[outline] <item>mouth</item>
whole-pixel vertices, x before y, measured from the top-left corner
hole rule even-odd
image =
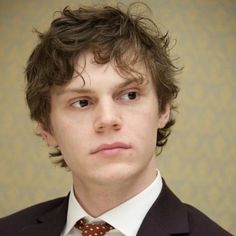
[[[108,155],[112,155],[117,154],[122,151],[125,150],[126,150],[131,148],[131,146],[125,143],[119,142],[114,142],[116,143],[108,144],[103,144],[94,149],[91,153],[92,154],[99,154],[97,153]]]

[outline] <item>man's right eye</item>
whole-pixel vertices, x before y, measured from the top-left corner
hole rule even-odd
[[[86,99],[81,99],[79,100],[78,100],[72,104],[73,107],[80,108],[84,108],[90,105],[92,103],[88,101],[90,100]]]

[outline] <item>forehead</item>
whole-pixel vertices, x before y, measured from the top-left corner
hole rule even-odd
[[[142,80],[143,83],[145,80],[149,80],[150,75],[143,60],[142,60],[134,53],[130,49],[130,51],[118,58],[113,59],[104,64],[90,51],[83,52],[78,58],[75,65],[74,77],[83,76],[81,77],[92,76],[96,77],[97,73],[109,73],[120,77],[127,80]]]
[[[94,55],[95,54],[91,51],[85,51],[80,54],[75,64],[75,68],[79,73],[83,73],[84,70],[88,72],[89,71],[100,68],[104,65],[104,68],[109,65],[112,65],[113,69],[120,74],[124,74],[129,71],[130,76],[134,77],[135,73],[146,74],[147,70],[145,64],[143,60],[140,59],[142,58],[136,54],[133,50],[130,50],[130,51],[121,56],[119,56],[110,60],[104,59],[108,62],[104,63],[103,62],[102,63],[103,59],[102,60],[99,53],[98,55],[100,56]]]
[[[66,84],[62,86],[54,86],[51,92],[61,93],[64,89],[66,90],[71,88],[75,86],[79,88],[90,88],[95,87],[99,84],[103,84],[107,86],[113,86],[119,88],[119,86],[124,86],[133,82],[140,84],[147,84],[151,81],[150,76],[146,68],[145,63],[138,59],[132,64],[128,66],[124,66],[123,64],[119,65],[114,59],[105,64],[103,64],[96,62],[94,54],[90,51],[86,51],[81,54],[77,59],[74,69],[74,74],[72,79]],[[127,58],[131,56],[133,55],[126,55],[122,60],[128,59],[126,60],[131,60]]]

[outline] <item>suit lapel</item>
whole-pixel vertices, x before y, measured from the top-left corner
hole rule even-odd
[[[55,236],[59,236],[61,233],[64,227],[66,222],[68,203],[69,197],[69,194],[62,202],[58,207],[54,208],[50,211],[36,219],[36,223],[23,228],[20,235],[29,236]]]
[[[188,233],[189,229],[188,218],[186,206],[175,196],[167,186],[163,179],[163,185],[161,193],[148,212],[143,221],[137,234],[137,236],[164,236],[171,235]],[[30,236],[59,236],[63,229],[66,222],[69,194],[62,202],[59,206],[53,209],[37,219],[36,218],[35,224],[32,224],[22,229],[19,235]]]
[[[163,185],[161,193],[148,212],[136,236],[164,236],[185,233],[189,233],[188,215],[186,207],[171,191],[167,186],[163,179]]]

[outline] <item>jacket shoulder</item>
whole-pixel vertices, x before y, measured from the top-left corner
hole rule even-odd
[[[16,230],[22,228],[25,226],[36,223],[38,218],[42,215],[46,214],[47,213],[61,205],[66,198],[67,197],[62,197],[60,198],[59,198],[44,202],[37,204],[12,214],[2,218],[0,218],[0,235],[4,235],[5,234],[9,235],[8,232],[10,232],[14,227],[14,231],[18,231]]]
[[[190,231],[191,231],[190,235],[200,235],[205,236],[211,235],[228,236],[232,235],[216,223],[203,213],[199,210],[192,206],[188,204],[183,204],[186,206],[188,213],[188,218],[190,227]]]

